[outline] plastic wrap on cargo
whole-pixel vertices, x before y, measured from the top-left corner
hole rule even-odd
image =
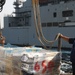
[[[39,75],[60,75],[60,63],[61,65],[60,60],[60,53],[56,51],[47,50],[41,49],[42,50],[34,49],[30,48],[32,49],[26,49],[26,52],[21,53],[23,54],[21,61],[22,59],[22,67],[21,67],[23,71],[24,71],[30,74]]]
[[[37,75],[60,75],[60,53],[56,51],[52,51],[41,49],[43,48],[29,47],[22,47],[22,48],[20,47],[18,48],[8,48],[4,49],[6,48],[1,48],[0,53],[0,70],[4,73],[8,74],[9,75],[22,75],[22,70],[30,74],[34,73],[32,74]],[[25,59],[24,61],[22,57],[25,57]]]
[[[10,75],[22,75],[20,67],[20,60],[19,59],[21,58],[17,59],[18,58],[11,55],[8,55],[5,51],[4,49],[0,49],[0,74],[3,73],[1,74]]]
[[[57,53],[57,55],[55,52],[51,52],[51,54],[50,55],[46,57],[44,62],[46,62],[46,64],[43,68],[41,72],[40,70],[40,72],[35,74],[36,75],[60,75],[60,60],[59,55],[61,54]],[[52,58],[51,59],[51,57],[52,57]],[[58,58],[59,58],[59,59],[58,60]]]

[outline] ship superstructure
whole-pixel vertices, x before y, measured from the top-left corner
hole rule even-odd
[[[61,33],[65,35],[70,37],[74,37],[75,35],[73,34],[75,30],[75,15],[74,11],[75,13],[74,7],[75,9],[75,0],[40,0],[39,3],[40,8],[40,12],[41,24],[43,33],[45,38],[49,40],[53,40],[55,36],[57,33]],[[34,17],[32,5],[32,0],[28,0],[24,2],[21,0],[17,0],[12,4],[15,5],[15,12],[12,13],[16,15],[14,16],[12,15],[4,17],[4,25],[3,34],[6,38],[6,43],[16,44],[21,45],[33,45],[42,46],[42,45],[39,41],[36,35],[36,30],[34,22]],[[62,47],[72,47],[69,44],[64,41],[62,43]],[[55,42],[53,46],[57,47],[55,46],[57,46],[57,42]],[[48,45],[46,44],[46,46],[50,46]]]

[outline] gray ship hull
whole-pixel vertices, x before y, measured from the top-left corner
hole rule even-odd
[[[64,1],[60,1],[57,3],[51,4],[53,3],[48,2],[45,6],[44,2],[43,4],[40,4],[40,14],[41,22],[42,32],[44,36],[47,40],[54,40],[55,36],[59,33],[63,33],[61,34],[71,37],[75,37],[74,33],[75,29],[75,13],[74,15],[75,9],[74,10],[75,5],[75,1],[73,0],[65,2],[65,0]],[[34,22],[34,17],[32,5],[32,0],[28,0],[22,4],[24,5],[19,9],[18,8],[20,7],[16,8],[15,9],[15,15],[17,16],[10,16],[12,15],[4,17],[4,25],[3,34],[6,38],[6,43],[21,45],[28,45],[43,46],[40,42],[37,37],[36,30]],[[72,46],[66,42],[63,39],[62,42],[62,47],[69,48]],[[53,47],[57,47],[58,46],[58,42],[56,41],[53,45]],[[14,4],[16,7],[18,6],[14,3]],[[47,46],[51,46],[46,44],[45,44]]]

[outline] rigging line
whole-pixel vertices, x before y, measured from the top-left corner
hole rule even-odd
[[[38,12],[38,8],[36,8],[37,11],[37,16],[38,22],[38,26],[41,38],[42,36],[40,30],[40,24],[39,26],[40,22],[39,18],[38,15],[39,17]],[[37,3],[36,7],[39,5]]]
[[[60,36],[58,39],[58,48],[60,59],[60,64],[62,61],[62,52],[61,51],[62,41]]]
[[[57,40],[59,40],[60,33],[59,33],[55,36],[54,41],[55,42]],[[53,43],[52,43],[50,48],[52,48]],[[60,40],[58,44],[59,45],[58,48],[60,45]],[[59,47],[59,49],[60,49],[60,48]]]
[[[38,14],[37,16],[36,14],[37,21],[36,21],[39,25],[38,18]],[[38,6],[37,2],[38,3],[36,0],[37,3],[35,3],[35,6],[37,10],[37,4]],[[44,44],[42,40],[41,41],[41,37],[39,37],[39,39],[42,43],[43,44]],[[35,9],[36,13],[37,14],[38,11],[36,10]],[[38,26],[38,24],[36,28],[40,28]],[[39,36],[41,36],[40,33]],[[44,46],[46,47],[45,44]],[[39,30],[38,29],[38,31],[39,31]]]
[[[40,13],[39,8],[39,4],[35,6],[37,7],[36,10],[37,8],[37,12],[38,22],[38,26],[41,37],[47,44],[49,41],[46,40],[43,34],[41,24]],[[49,42],[51,43],[51,41]]]
[[[39,30],[39,33],[40,37],[42,40],[43,41],[41,32],[39,26],[40,28],[39,23],[41,26],[40,22],[41,24],[39,17],[41,16],[38,15],[38,11],[39,9],[37,7],[39,4],[38,3],[40,2],[37,2],[36,7],[36,12],[37,16],[36,14],[37,18],[37,20],[38,26],[37,26]]]
[[[41,29],[40,27],[41,23],[40,16],[38,11],[39,9],[38,8],[39,2],[37,0],[36,8],[37,14],[36,12],[37,16],[37,19],[39,32],[42,39],[43,39],[42,36],[40,28]]]
[[[58,51],[62,50],[61,49],[62,41],[60,37],[58,39]]]
[[[36,10],[34,10],[35,14],[34,14],[34,17],[35,17],[35,25],[38,25],[36,26],[36,29],[39,29],[39,31],[36,30],[37,32],[40,32],[38,33],[39,39],[40,39],[40,36],[42,37],[42,38],[46,43],[50,43],[53,44],[58,39],[58,46],[60,51],[61,51],[61,41],[60,42],[59,35],[61,34],[59,33],[56,35],[55,39],[53,41],[49,41],[45,39],[45,38],[42,32],[42,27],[41,27],[40,12],[38,12],[39,9],[37,8],[37,5],[35,7]],[[61,59],[61,54],[60,54],[60,59]],[[40,33],[40,35],[39,34]],[[35,11],[36,11],[36,12]],[[35,16],[36,16],[36,17]],[[36,18],[37,18],[37,19]],[[36,21],[37,20],[37,21]],[[61,52],[60,52],[61,53]]]
[[[36,14],[37,26],[36,24],[39,34],[39,38],[43,44],[44,44],[43,41],[42,41],[40,33],[39,28],[38,16],[37,13],[38,15],[37,6],[38,4],[39,6],[38,2],[39,4],[38,0],[35,0],[36,4],[35,2],[35,10],[36,8],[35,12],[36,10]],[[46,46],[44,45],[45,46],[46,49]]]
[[[33,7],[34,5],[34,12],[35,22],[36,28],[36,32],[38,32],[38,36],[40,37],[38,37],[41,43],[44,45],[45,44],[41,41],[43,40],[45,42],[48,44],[48,43],[51,44],[51,47],[53,43],[57,40],[59,36],[58,36],[52,41],[50,41],[46,40],[42,32],[41,24],[40,19],[40,12],[38,11],[39,9],[38,10],[39,6],[38,8],[39,5],[39,1],[38,3],[37,0],[36,0],[36,2],[34,0],[33,3],[34,1]],[[35,11],[36,11],[36,12],[35,13]],[[42,37],[42,40],[41,39]]]
[[[54,43],[57,39],[59,37],[57,37],[52,41],[47,40],[44,36],[42,30],[40,17],[40,13],[39,9],[40,11],[39,6],[39,1],[36,6],[37,13],[38,25],[39,30],[41,38],[48,44],[49,42],[49,44]]]
[[[37,13],[36,8],[36,4],[35,0],[32,0],[32,3],[34,15],[34,19],[36,31],[37,36],[39,40],[44,47],[45,49],[46,47],[40,38],[39,31],[37,26],[38,26],[37,22],[37,18],[36,13]]]

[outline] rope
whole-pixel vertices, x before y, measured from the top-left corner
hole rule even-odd
[[[35,29],[36,28],[36,33],[39,40],[42,44],[46,48],[45,44],[44,43],[49,44],[51,46],[50,48],[51,48],[54,42],[59,39],[58,38],[59,38],[60,33],[59,33],[55,36],[54,40],[50,41],[45,38],[42,31],[42,27],[41,28],[40,9],[39,9],[39,0],[32,0],[33,12],[34,12]],[[44,42],[44,43],[43,43]]]
[[[58,39],[58,51],[61,51],[61,47],[62,43],[60,36]]]
[[[42,30],[41,24],[40,13],[39,9],[40,11],[39,6],[39,5],[40,4],[36,5],[37,16],[38,22],[38,27],[40,34],[41,38],[48,44],[48,43],[51,44],[49,43],[54,43],[54,41],[56,41],[58,37],[56,34],[57,37],[52,41],[47,40],[44,36]],[[39,3],[40,2],[38,2],[38,3]],[[38,0],[37,0],[37,1],[38,1]]]
[[[45,49],[46,47],[40,38],[41,38],[39,32],[37,21],[37,17],[36,12],[37,14],[36,7],[36,1],[34,0],[32,0],[33,9],[34,11],[33,10],[34,14],[34,20],[36,31],[37,37],[38,39],[44,47]],[[37,1],[38,1],[39,0],[37,0]]]

